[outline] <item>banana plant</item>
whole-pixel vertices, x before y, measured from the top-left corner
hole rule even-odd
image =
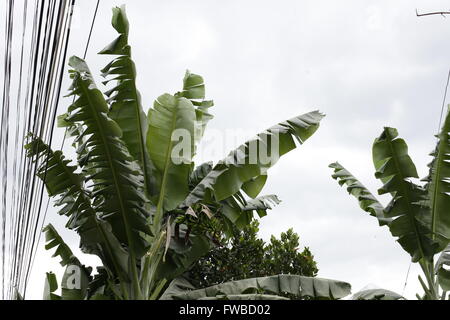
[[[379,195],[388,194],[392,197],[389,203],[385,208],[373,194],[346,169],[338,163],[334,163],[329,166],[334,169],[333,178],[337,180],[341,186],[346,185],[349,193],[357,198],[362,209],[377,219],[380,226],[387,226],[393,236],[401,246],[411,257],[413,263],[419,263],[424,276],[419,276],[419,281],[424,291],[418,298],[427,300],[448,299],[447,291],[450,290],[450,271],[446,268],[450,267],[450,183],[450,113],[447,112],[446,118],[440,132],[437,136],[437,146],[431,154],[432,160],[429,165],[429,174],[421,183],[413,180],[418,178],[416,167],[408,154],[408,148],[406,142],[398,136],[397,129],[385,127],[380,137],[374,141],[372,153],[375,170],[375,177],[384,184],[378,191]],[[374,296],[377,292],[366,292],[356,297]],[[400,295],[388,293],[384,294],[393,299]],[[440,254],[439,258],[435,263],[435,257]]]
[[[58,118],[59,125],[66,128],[67,136],[72,139],[77,158],[75,163],[65,158],[62,152],[53,150],[37,137],[31,136],[26,148],[28,156],[41,164],[36,173],[45,183],[49,196],[56,198],[59,214],[67,217],[66,229],[78,232],[82,253],[97,255],[103,264],[95,272],[81,263],[52,225],[45,228],[47,248],[55,251],[66,271],[61,283],[62,295],[57,295],[58,283],[54,273],[47,273],[44,298],[49,299],[158,299],[173,280],[185,273],[198,259],[209,251],[217,234],[225,234],[235,226],[242,227],[251,222],[255,215],[263,216],[279,201],[275,195],[259,196],[267,180],[267,171],[278,159],[309,139],[317,130],[323,115],[317,111],[298,116],[270,128],[231,152],[227,158],[215,164],[207,163],[196,166],[193,160],[199,143],[212,116],[210,112],[214,102],[205,99],[205,85],[202,76],[186,72],[182,90],[174,94],[162,94],[145,114],[136,82],[136,69],[128,42],[129,24],[124,7],[113,9],[112,24],[119,36],[99,54],[114,56],[112,61],[101,71],[105,79],[103,84],[112,88],[103,93],[97,87],[91,72],[83,58],[72,57],[69,63],[72,82],[69,95],[75,97],[67,112]],[[270,161],[266,161],[262,155],[269,155]]]

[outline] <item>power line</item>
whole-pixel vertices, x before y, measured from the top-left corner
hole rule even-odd
[[[97,0],[97,2],[96,6],[92,20],[87,42],[85,48],[84,54],[83,55],[83,59],[86,59],[94,26],[96,21],[98,11],[100,2],[100,0]],[[50,203],[50,197],[47,201],[44,214],[42,221],[41,228],[41,230],[45,222],[47,216]],[[28,272],[28,277],[31,270],[34,264],[35,259],[36,255],[36,251],[35,253],[34,251],[32,261],[30,265],[30,269]],[[67,130],[66,128],[66,133],[63,138],[60,148],[60,150],[62,150],[66,139]],[[41,238],[42,233],[39,233],[39,237],[38,238],[37,243],[39,243]],[[54,117],[53,124],[55,120],[55,118]]]
[[[450,81],[450,68],[448,73],[447,80],[445,87],[443,99],[441,109],[439,124],[437,135],[439,135],[439,132],[441,128],[443,115],[446,101],[447,97],[448,89]]]
[[[4,69],[4,78],[2,106],[1,121],[0,120],[2,130],[0,131],[0,148],[2,155],[0,162],[0,168],[2,176],[2,190],[3,192],[1,201],[2,219],[1,229],[2,233],[1,240],[2,238],[2,286],[2,296],[4,299],[6,292],[5,294],[6,256],[6,241],[7,211],[7,189],[8,159],[7,154],[8,148],[9,134],[9,130],[3,130],[9,124],[11,77],[11,63],[12,57],[11,53],[12,43],[14,4],[14,0],[10,0],[7,2],[5,31],[5,46]]]
[[[70,28],[71,23],[73,14],[71,10],[70,14],[64,22],[67,26],[67,34],[65,38],[63,46],[56,51],[60,54],[59,55],[58,59],[62,61],[61,64],[63,67],[59,71],[59,78],[60,80],[57,85],[56,92],[58,92],[58,95],[54,97],[56,99],[55,103],[57,107],[58,106],[59,94],[61,90],[61,84],[64,72],[64,68],[66,61],[68,45],[70,34],[71,29]],[[34,259],[37,251],[36,245],[39,244],[41,237],[41,232],[47,213],[49,201],[51,199],[47,199],[47,207],[43,216],[42,221],[40,227],[35,229],[33,238],[33,242],[32,247],[35,248],[29,255],[29,262],[26,264],[27,268],[25,276],[25,283],[28,283],[30,274],[34,263]],[[53,114],[51,116],[51,125],[50,132],[49,145],[51,145],[53,140],[54,129],[58,107],[53,110]],[[38,211],[41,212],[43,197],[43,188],[41,191],[39,204]],[[26,286],[25,286],[23,294],[25,297],[26,293]],[[75,3],[75,0],[72,0],[71,5],[73,7]],[[38,232],[38,236],[36,241],[36,232]]]
[[[15,290],[25,294],[32,263],[34,258],[43,221],[42,207],[44,188],[43,182],[36,177],[36,170],[42,163],[26,157],[22,144],[29,132],[51,145],[58,106],[70,32],[70,28],[75,0],[26,0],[17,2],[8,0],[6,6],[4,76],[0,122],[2,126],[0,132],[0,187],[2,191],[0,198],[0,233],[2,255],[1,270],[2,299],[11,299],[15,294]],[[14,23],[14,15],[17,10],[23,10],[22,22]],[[16,110],[10,110],[10,104],[15,100]],[[12,44],[20,39],[19,50]],[[29,14],[33,16],[32,23],[28,23]]]
[[[99,7],[100,3],[100,0],[97,0],[97,2],[92,20],[92,21],[89,33],[88,38],[85,49],[83,57],[83,59],[87,59],[86,58],[91,39],[93,31],[93,30],[98,12]]]

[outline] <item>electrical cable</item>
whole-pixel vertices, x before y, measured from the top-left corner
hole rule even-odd
[[[52,144],[70,35],[70,28],[75,0],[25,0],[21,2],[6,0],[5,43],[4,69],[0,114],[0,175],[0,205],[1,273],[2,299],[13,299],[19,291],[25,297],[26,290],[40,237],[42,226],[47,215],[43,212],[44,184],[36,175],[38,166],[45,165],[41,160],[27,158],[23,146],[23,142],[29,133],[40,138],[47,144]],[[22,23],[14,23],[15,11],[23,9]],[[21,42],[18,50],[13,44],[16,40]],[[29,14],[33,15],[32,23],[28,23]],[[14,101],[17,110],[10,109]]]

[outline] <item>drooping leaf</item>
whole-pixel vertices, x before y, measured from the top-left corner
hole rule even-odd
[[[84,175],[89,175],[89,151],[86,144],[86,138],[83,134],[83,126],[78,123],[71,123],[66,120],[70,114],[66,113],[59,116],[57,120],[58,126],[59,128],[63,128],[66,130],[65,135],[65,140],[73,139],[72,147],[76,149],[78,163],[81,168]]]
[[[112,24],[120,36],[99,53],[103,54],[113,55],[118,56],[102,70],[102,75],[109,78],[105,83],[112,81],[116,82],[114,87],[105,93],[109,98],[110,109],[108,115],[112,119],[119,125],[122,131],[122,139],[127,147],[131,155],[139,164],[142,169],[146,188],[149,195],[153,195],[157,193],[155,182],[152,174],[153,166],[150,160],[146,146],[147,132],[148,128],[147,117],[143,110],[141,102],[141,96],[137,88],[136,81],[136,68],[131,56],[131,48],[128,43],[129,31],[129,24],[124,6],[113,8]]]
[[[369,290],[364,290],[354,294],[351,299],[352,300],[405,300],[405,298],[398,294],[394,292],[388,290],[382,289],[371,289]]]
[[[433,239],[438,241],[441,249],[444,249],[450,241],[450,113],[448,112],[440,133],[438,136],[438,142],[436,148],[432,154],[433,160],[429,165],[430,171],[429,176],[425,179],[427,183],[426,187],[428,191],[429,199],[429,203],[431,211],[431,230],[433,234]]]
[[[207,162],[197,167],[191,174],[189,180],[189,186],[190,190],[191,190],[197,186],[212,170],[213,168],[213,163],[211,162]]]
[[[128,45],[129,27],[129,22],[126,15],[125,6],[117,7],[113,8],[113,12],[112,25],[119,35],[115,40],[102,50],[99,54],[120,55],[128,55],[130,48]]]
[[[75,257],[71,250],[58,233],[54,227],[50,224],[43,229],[46,239],[46,250],[56,248],[53,258],[59,256],[61,259],[61,265],[66,267],[65,273],[62,280],[61,285],[62,293],[61,298],[64,300],[84,300],[86,296],[91,271],[81,264],[78,258]],[[52,279],[52,283],[49,283],[51,290],[55,284]]]
[[[61,260],[60,263],[63,267],[72,264],[76,264],[81,265],[80,261],[73,254],[71,250],[63,240],[53,226],[50,224],[43,228],[43,232],[45,233],[46,244],[44,249],[49,250],[56,248],[56,249],[52,257],[60,257]]]
[[[281,202],[276,195],[268,195],[249,200],[245,198],[242,192],[238,192],[230,198],[221,201],[221,208],[219,212],[228,220],[223,220],[223,222],[230,221],[230,227],[233,225],[241,230],[250,224],[254,217],[254,212],[256,211],[260,218],[261,218],[267,215],[267,210],[271,209],[275,206],[281,203]],[[232,230],[226,225],[223,226],[225,234]]]
[[[160,298],[164,300],[195,300],[207,298],[219,298],[223,299],[229,296],[235,298],[239,295],[246,294],[261,294],[274,295],[289,294],[301,299],[305,298],[314,299],[340,299],[350,294],[351,287],[350,284],[340,281],[293,275],[279,275],[275,276],[240,280],[225,283],[202,289],[190,291],[185,290],[188,285],[176,283]],[[181,289],[178,293],[176,289]]]
[[[65,119],[70,123],[81,123],[84,127],[83,136],[87,137],[86,146],[89,150],[89,160],[92,168],[96,173],[86,178],[94,184],[95,189],[92,195],[96,210],[100,218],[109,222],[114,234],[120,242],[126,244],[129,248],[130,256],[139,258],[144,254],[148,244],[141,234],[151,234],[148,220],[150,215],[146,208],[147,199],[144,192],[144,181],[141,171],[121,139],[122,131],[115,121],[107,116],[108,106],[101,93],[96,87],[88,67],[84,61],[77,57],[70,58],[71,74],[73,81],[71,94],[79,97],[69,108],[70,115]]]
[[[275,206],[280,204],[281,200],[275,195],[265,195],[267,196],[262,196],[255,199],[252,199],[247,201],[247,205],[243,208],[244,211],[259,210],[269,210],[273,208]]]
[[[44,182],[50,196],[61,196],[55,204],[61,207],[58,214],[70,217],[66,227],[77,232],[80,237],[80,247],[84,253],[93,254],[99,256],[103,263],[112,273],[126,275],[128,268],[128,255],[112,232],[109,224],[105,221],[98,219],[96,213],[91,204],[89,192],[85,190],[83,186],[84,176],[75,172],[76,167],[68,165],[70,161],[65,159],[61,151],[54,151],[39,138],[33,138],[31,142],[24,147],[27,149],[27,155],[36,159],[41,159],[42,165],[37,169],[37,174]],[[49,227],[49,233],[53,229]]]
[[[243,211],[255,211],[260,215],[258,216],[262,217],[267,215],[267,210],[270,210],[281,203],[281,200],[275,195],[265,195],[267,196],[262,196],[258,198],[249,200],[248,199],[247,204],[243,209]]]
[[[69,165],[70,161],[65,158],[61,151],[54,152],[40,139],[30,135],[29,137],[31,140],[25,147],[28,157],[36,161],[40,160],[41,164],[37,169],[36,175],[45,183],[49,196],[53,197],[59,195],[68,196],[66,195],[75,185],[75,188],[82,185],[84,178],[81,174],[75,173],[77,167]],[[70,215],[77,209],[69,208],[64,209],[65,215]],[[76,190],[77,193],[80,190]]]
[[[387,218],[395,218],[389,225],[390,231],[394,237],[398,237],[398,241],[405,251],[411,255],[413,263],[423,259],[430,260],[438,250],[438,244],[432,239],[432,235],[429,226],[429,208],[424,205],[427,195],[426,191],[421,187],[413,183],[410,178],[418,178],[415,166],[408,154],[408,148],[404,140],[399,138],[397,130],[392,128],[385,128],[379,138],[375,140],[373,147],[373,158],[376,171],[376,177],[382,181],[385,185],[379,190],[379,194],[384,194],[388,193],[392,195],[392,200],[384,211]]]
[[[231,152],[227,158],[219,162],[214,168],[188,196],[182,205],[187,207],[204,200],[208,200],[214,198],[217,202],[226,199],[236,194],[242,187],[247,182],[266,174],[268,169],[276,163],[279,157],[296,148],[295,140],[302,144],[318,129],[320,121],[324,116],[316,111],[289,120],[272,127],[259,135],[254,139],[247,142]]]
[[[377,218],[380,226],[389,224],[392,220],[391,218],[387,218],[384,213],[384,207],[368,189],[359,181],[346,169],[337,162],[330,165],[330,168],[334,169],[333,179],[336,179],[341,186],[347,185],[347,191],[357,199],[361,208],[372,216]]]

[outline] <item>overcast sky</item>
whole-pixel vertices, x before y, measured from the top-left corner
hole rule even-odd
[[[204,1],[196,0],[186,1],[102,0],[87,59],[93,72],[101,69],[108,61],[95,55],[116,36],[110,25],[111,7],[125,3],[131,24],[131,42],[138,71],[138,82],[146,110],[159,94],[179,91],[186,68],[205,77],[208,95],[217,104],[213,111],[215,118],[209,126],[225,134],[220,144],[232,147],[242,143],[249,133],[256,133],[288,118],[318,109],[327,115],[317,133],[303,146],[283,158],[269,173],[269,181],[263,193],[276,193],[284,202],[261,221],[261,236],[267,239],[292,227],[300,235],[301,245],[310,247],[318,264],[320,277],[339,279],[351,283],[354,293],[367,285],[382,287],[402,294],[410,258],[392,238],[387,228],[379,228],[375,219],[360,210],[357,202],[332,180],[328,164],[338,160],[375,193],[380,184],[375,178],[371,157],[371,144],[385,126],[396,127],[409,144],[410,153],[422,177],[427,173],[428,154],[434,147],[445,82],[450,63],[450,20],[439,16],[416,18],[415,11],[449,10],[448,1],[368,1],[293,1]],[[95,3],[91,0],[78,0],[69,53],[82,55]],[[27,298],[41,299],[45,272],[51,270],[61,275],[62,268],[40,244]],[[418,269],[412,266],[404,295],[412,299],[420,290],[417,280]],[[62,231],[64,219],[58,218],[54,209],[47,218]],[[79,246],[76,235],[64,232],[64,236],[74,249]],[[81,260],[86,263],[95,263],[96,259],[82,255]],[[201,150],[206,150],[211,144],[211,134]],[[61,114],[69,102],[62,100]],[[56,146],[64,133],[59,129]],[[234,139],[240,129],[239,140]]]

